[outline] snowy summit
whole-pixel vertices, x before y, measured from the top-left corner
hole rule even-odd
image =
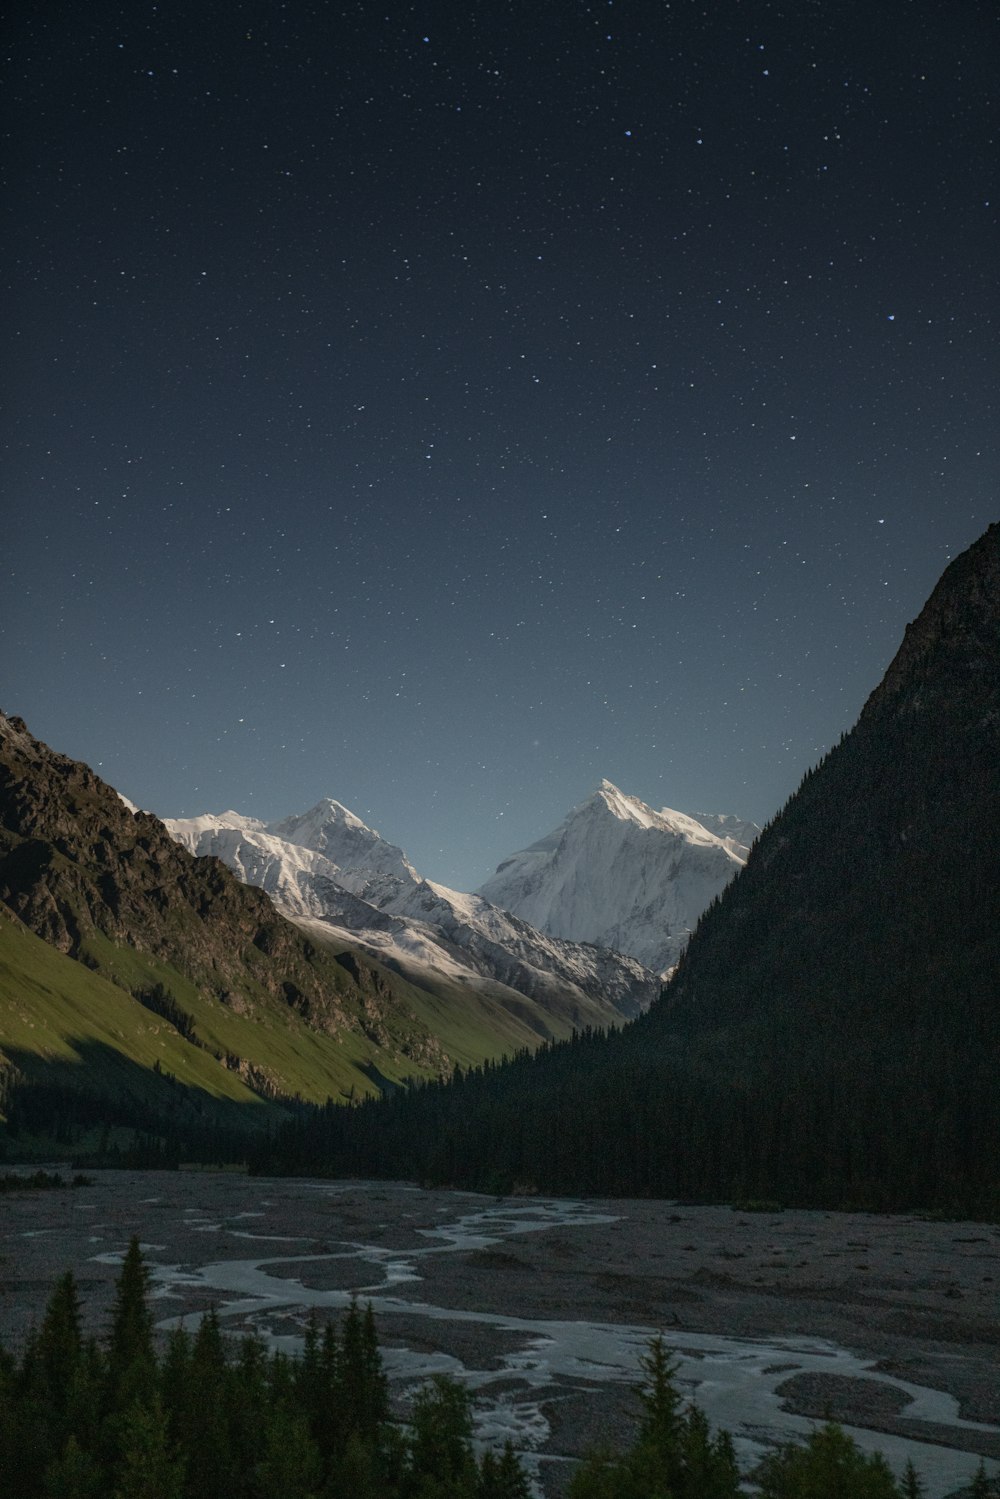
[[[647,967],[661,973],[672,969],[701,913],[744,863],[757,826],[730,815],[682,813],[666,807],[656,811],[604,779],[596,792],[572,810],[559,826],[542,839],[504,861],[478,893],[545,932],[574,941],[596,943],[634,956]]]

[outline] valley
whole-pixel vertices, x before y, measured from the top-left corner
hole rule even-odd
[[[106,1327],[113,1285],[130,1235],[139,1234],[152,1275],[155,1320],[161,1331],[214,1305],[230,1333],[254,1329],[290,1352],[300,1347],[307,1314],[336,1315],[355,1293],[373,1304],[397,1407],[402,1413],[415,1382],[433,1372],[452,1373],[475,1392],[477,1431],[484,1441],[512,1438],[546,1498],[560,1494],[573,1459],[595,1441],[625,1442],[637,1407],[632,1391],[649,1338],[661,1330],[678,1364],[681,1388],[733,1434],[745,1469],[775,1441],[807,1433],[814,1422],[833,1415],[868,1450],[881,1449],[898,1472],[910,1455],[925,1480],[928,1499],[942,1499],[967,1485],[982,1455],[990,1472],[1000,1471],[1000,1397],[995,1362],[1000,1235],[997,1226],[818,1211],[756,1211],[655,1201],[494,1197],[393,1183],[260,1178],[222,1172],[96,1172],[76,1191],[8,1195],[0,1231],[0,1339],[15,1345],[40,1317],[54,1278],[73,1269],[92,1330]]]

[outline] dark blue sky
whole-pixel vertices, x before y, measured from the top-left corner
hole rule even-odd
[[[997,518],[997,16],[991,3],[524,4],[29,4],[16,2],[6,83],[7,197],[13,209],[3,333],[7,386],[2,708],[163,816],[234,807],[269,819],[335,795],[406,849],[422,872],[468,889],[608,777],[653,804],[768,818],[857,714],[946,563]]]

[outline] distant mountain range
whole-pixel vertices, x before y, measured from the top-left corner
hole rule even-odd
[[[451,903],[417,878],[400,854],[332,803],[281,828],[331,851],[363,850],[367,872],[355,887],[439,916],[457,931],[452,943],[440,926],[383,913],[327,878],[327,857],[276,837],[275,888],[304,920],[337,904],[341,926],[314,919],[308,933],[282,916],[261,888],[271,845],[261,830],[220,829],[219,840],[242,848],[244,884],[216,858],[194,858],[151,815],[132,808],[91,770],[37,741],[22,720],[0,715],[0,1115],[15,1093],[23,1116],[33,1098],[32,1126],[71,1139],[81,1119],[161,1134],[211,1126],[244,1130],[293,1099],[343,1100],[399,1085],[405,1078],[447,1075],[455,1063],[467,1066],[638,1012],[656,994],[657,980],[632,959],[543,937],[515,918],[492,913],[506,949],[489,929],[489,908],[472,896]],[[479,918],[475,932],[463,929],[462,900]],[[366,925],[365,940],[352,941],[350,925]],[[418,982],[399,971],[401,953]]]
[[[551,834],[505,862],[477,894],[463,894],[421,877],[402,852],[336,800],[326,799],[303,814],[268,823],[234,812],[165,821],[165,826],[192,854],[219,856],[240,879],[266,890],[285,913],[301,922],[320,922],[421,983],[429,973],[447,974],[458,982],[498,981],[544,1003],[565,1006],[567,994],[579,995],[578,1023],[605,1023],[639,1014],[658,993],[654,977],[673,967],[700,915],[742,865],[757,827],[733,817],[692,817],[666,809],[656,812],[606,781]]]
[[[121,1096],[123,1089],[155,1111],[169,1102],[175,1112],[198,1093],[207,1105],[301,1097],[321,1099],[377,1090],[377,1080],[449,1071],[453,1057],[440,1039],[440,1000],[341,944],[315,942],[278,914],[268,896],[235,880],[217,859],[194,860],[149,813],[134,812],[88,768],[36,741],[21,719],[0,716],[0,1092],[15,1074],[47,1085],[58,1075],[72,1091]],[[465,1017],[469,1061],[496,1053],[497,1035],[477,1036]],[[522,1044],[534,1035],[531,1025],[516,1023],[505,1045]]]
[[[158,1129],[167,1103],[176,1119],[198,1113],[200,1094],[212,1100],[211,1117],[242,1101],[345,1098],[392,1088],[408,1076],[433,1076],[588,1029],[616,1025],[645,1011],[659,992],[659,977],[634,957],[598,942],[538,929],[517,912],[421,878],[403,853],[333,799],[271,825],[232,812],[165,824],[124,800],[89,769],[35,740],[21,720],[0,715],[0,1099],[15,1080],[81,1096],[133,1099],[134,1112]],[[648,873],[666,882],[647,902],[646,926],[627,908],[609,926],[623,942],[655,932],[657,898],[666,912],[658,933],[672,955],[697,913],[691,900],[712,898],[740,861],[733,828],[722,841],[693,820],[653,812],[605,785],[595,800],[603,810],[628,809],[622,825],[644,835]],[[576,844],[577,880],[612,892],[600,838]],[[686,878],[684,910],[667,888],[679,869]],[[700,887],[689,871],[700,853],[713,864]],[[566,880],[566,848],[552,866],[553,887]]]
[[[573,1026],[604,1025],[637,1015],[658,994],[658,979],[633,958],[589,944],[550,937],[478,896],[459,893],[421,878],[403,854],[338,802],[328,799],[301,815],[266,824],[233,812],[164,822],[171,834],[195,855],[219,857],[238,877],[267,891],[282,911],[316,933],[354,944],[421,984],[448,982],[499,997],[525,996]]]

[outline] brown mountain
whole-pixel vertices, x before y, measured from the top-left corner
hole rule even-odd
[[[195,859],[174,841],[154,816],[134,812],[86,766],[55,752],[32,736],[21,719],[0,716],[0,899],[13,920],[0,921],[0,942],[9,961],[0,967],[0,1000],[8,997],[7,1016],[0,1005],[0,1047],[36,1076],[45,1047],[32,1060],[30,1031],[69,1038],[83,1046],[93,1040],[93,1015],[79,1000],[84,970],[126,992],[134,1001],[131,1020],[119,1024],[123,1054],[136,1057],[134,1030],[154,1025],[172,1059],[193,1047],[265,1096],[322,1098],[372,1090],[372,1079],[449,1070],[450,1062],[418,1011],[429,997],[359,954],[320,947],[277,913],[264,892],[240,884],[217,859]],[[25,928],[68,959],[55,978],[38,979],[39,964],[48,974],[52,966],[26,938]],[[37,981],[28,1005],[25,962]]]

